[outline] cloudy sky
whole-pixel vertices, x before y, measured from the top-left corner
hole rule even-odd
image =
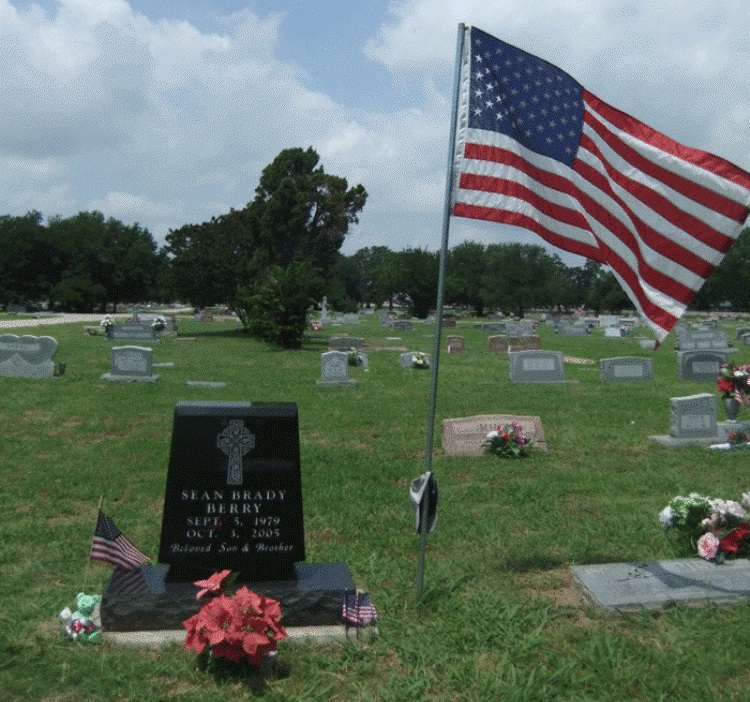
[[[364,185],[370,195],[363,214],[344,245],[346,255],[366,246],[440,248],[457,26],[469,23],[558,65],[601,98],[681,142],[716,153],[750,171],[750,4],[745,0],[586,0],[246,0],[0,0],[0,214],[21,214],[36,208],[47,217],[91,210],[148,228],[160,245],[169,230],[243,207],[251,200],[261,171],[283,148],[313,146],[327,171]],[[451,246],[466,240],[544,242],[511,227],[452,219]],[[582,260],[562,255],[572,265]]]

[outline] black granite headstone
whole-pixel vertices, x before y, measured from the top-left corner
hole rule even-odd
[[[297,578],[296,563],[305,559],[298,421],[297,406],[292,403],[178,402],[175,409],[159,554],[160,562],[170,565],[169,580],[188,581],[204,577],[218,570],[229,569],[237,573],[241,581],[277,581]]]

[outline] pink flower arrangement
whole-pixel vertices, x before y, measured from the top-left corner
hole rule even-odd
[[[712,532],[707,532],[698,539],[697,546],[698,555],[703,559],[711,561],[715,559],[719,552],[720,548],[720,539]]]
[[[208,594],[214,595],[201,607],[198,613],[182,622],[186,630],[185,648],[194,650],[200,656],[206,651],[216,658],[222,658],[234,663],[245,661],[254,666],[260,666],[266,655],[276,650],[278,641],[288,637],[287,632],[281,624],[280,602],[253,592],[244,586],[238,589],[234,595],[219,594],[222,582],[230,571],[221,571],[205,581],[198,581],[194,584],[204,588],[198,597]]]
[[[526,457],[530,454],[531,440],[525,437],[522,426],[518,421],[514,420],[509,424],[497,426],[497,429],[487,434],[484,444],[487,453],[499,456],[505,458],[515,458]]]

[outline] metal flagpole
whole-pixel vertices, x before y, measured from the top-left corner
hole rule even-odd
[[[440,252],[438,286],[436,309],[436,332],[434,338],[432,362],[432,377],[429,401],[425,456],[425,474],[427,481],[423,494],[420,517],[419,534],[420,539],[417,571],[416,598],[418,602],[422,595],[430,493],[429,486],[429,479],[432,473],[431,469],[434,437],[434,428],[441,340],[443,302],[445,283],[445,273],[449,234],[449,230],[453,184],[453,167],[457,128],[459,87],[465,32],[464,24],[460,23],[458,29],[456,57],[454,76],[453,103],[450,132],[442,231],[442,243]]]

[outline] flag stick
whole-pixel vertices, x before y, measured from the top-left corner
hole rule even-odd
[[[442,242],[440,254],[437,298],[436,307],[436,329],[434,337],[432,364],[432,376],[428,412],[425,457],[425,473],[428,478],[431,474],[432,457],[434,438],[434,430],[442,324],[442,315],[445,284],[445,273],[449,234],[452,195],[454,154],[455,150],[460,72],[464,40],[464,23],[458,25],[458,31],[454,80],[453,104],[450,133],[442,229]],[[416,601],[420,601],[423,589],[424,569],[429,503],[429,483],[423,494],[420,518],[419,535],[420,539],[417,570]]]
[[[90,552],[85,571],[83,586],[81,591],[85,593],[90,573],[91,562]],[[103,494],[100,498],[97,509],[94,533],[96,532],[96,526],[98,523],[98,518],[100,513],[102,509],[104,497],[103,498]]]

